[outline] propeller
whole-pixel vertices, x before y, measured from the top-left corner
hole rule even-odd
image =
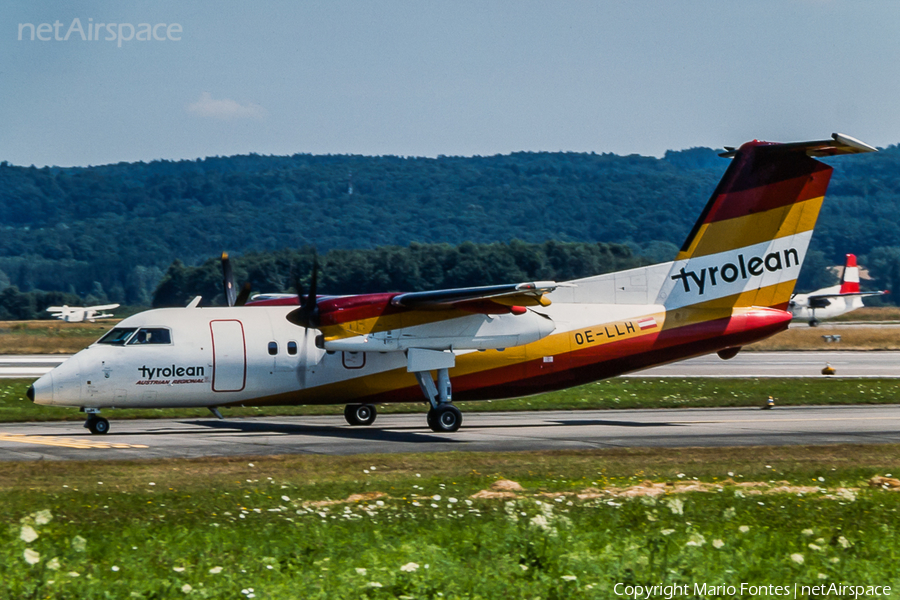
[[[238,306],[244,306],[249,298],[251,291],[251,285],[248,281],[243,285],[239,293],[236,292],[233,272],[227,252],[223,252],[221,258],[223,274],[223,287],[227,303],[229,307]]]
[[[295,287],[297,291],[300,307],[292,311],[286,315],[287,320],[292,323],[307,329],[318,327],[320,323],[317,299],[318,257],[314,253],[313,260],[312,273],[310,279],[310,284],[308,292],[305,298],[303,298],[302,291],[302,286],[296,273],[294,275]]]

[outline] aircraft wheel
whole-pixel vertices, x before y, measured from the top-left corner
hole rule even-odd
[[[90,430],[92,434],[100,435],[108,433],[110,426],[108,420],[102,417],[91,416],[86,423],[86,427]]]
[[[366,426],[370,425],[375,421],[377,414],[376,407],[373,405],[347,405],[344,412],[345,420],[352,426],[357,426],[361,425]]]
[[[815,319],[811,319],[809,322],[809,326],[812,327],[817,327],[819,324],[819,320]]]
[[[450,433],[455,432],[460,428],[462,421],[462,415],[459,409],[447,402],[429,410],[427,421],[430,428],[437,433]]]

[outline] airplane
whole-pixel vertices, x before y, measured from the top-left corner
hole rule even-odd
[[[876,149],[841,133],[830,139],[787,144],[754,140],[722,153],[731,163],[673,261],[561,283],[540,281],[434,291],[336,296],[317,296],[317,265],[313,267],[307,294],[294,297],[240,303],[229,300],[228,307],[200,307],[198,296],[185,307],[154,309],[126,318],[96,342],[35,381],[26,394],[37,405],[76,407],[87,414],[86,427],[95,435],[109,432],[109,422],[98,411],[108,408],[206,407],[220,419],[222,407],[317,404],[342,404],[349,425],[372,425],[378,403],[422,402],[429,406],[425,423],[436,433],[451,433],[461,428],[462,414],[453,401],[507,398],[566,388],[713,352],[729,360],[744,346],[787,329],[792,317],[788,308],[833,168],[814,158],[868,152]]]
[[[47,308],[46,311],[52,313],[53,317],[70,323],[87,321],[92,323],[99,319],[109,318],[115,316],[110,313],[103,313],[103,311],[112,310],[119,307],[119,304],[108,304],[106,305],[98,305],[86,307],[72,307],[65,305],[60,307],[52,306]]]
[[[862,298],[866,296],[884,295],[890,292],[886,291],[861,292],[859,284],[859,269],[855,254],[847,254],[845,266],[839,285],[823,288],[807,294],[796,294],[792,296],[788,308],[794,319],[808,319],[809,326],[814,327],[818,326],[820,318],[830,318],[853,311],[864,306]]]

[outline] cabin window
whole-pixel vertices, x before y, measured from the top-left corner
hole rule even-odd
[[[128,345],[166,344],[171,344],[171,335],[169,330],[164,328],[142,328],[129,340]]]
[[[276,342],[273,341],[268,343],[268,353],[273,356],[277,354],[278,350],[278,346]]]
[[[136,330],[136,328],[113,328],[96,343],[103,344],[117,345],[121,346],[125,344],[128,339]]]
[[[293,341],[289,341],[287,344],[287,351],[289,355],[296,355],[298,350],[297,342]]]

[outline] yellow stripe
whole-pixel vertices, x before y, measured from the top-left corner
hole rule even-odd
[[[544,357],[565,355],[570,352],[614,342],[658,333],[663,330],[668,330],[732,316],[735,308],[768,307],[787,303],[790,299],[795,280],[706,301],[662,313],[640,315],[625,321],[606,323],[554,334],[528,345],[509,348],[503,351],[491,350],[458,355],[455,366],[451,373],[452,378],[518,365]],[[390,371],[350,379],[258,400],[257,405],[294,403],[299,404],[332,404],[338,397],[341,402],[350,402],[354,399],[417,386],[415,376],[401,368]],[[590,342],[578,345],[575,335],[591,331],[596,334],[608,328],[612,331],[618,322],[619,328],[615,338],[598,335]],[[656,327],[641,331],[637,321],[652,316],[657,322]],[[524,375],[513,369],[507,374],[509,380],[515,380]],[[625,331],[625,322],[634,323],[635,332]],[[504,383],[498,376],[495,385]]]
[[[416,310],[345,322],[337,325],[328,325],[320,328],[324,335],[326,340],[331,340],[421,325],[471,315],[472,313],[456,310]]]
[[[637,316],[632,319],[607,323],[554,334],[527,345],[508,348],[502,351],[494,350],[457,355],[456,365],[451,372],[452,378],[508,367],[522,365],[526,362],[552,356],[560,356],[573,351],[657,333],[662,330],[666,319],[665,312]],[[414,375],[403,368],[337,382],[304,390],[273,396],[254,403],[260,405],[267,404],[276,405],[288,402],[301,404],[308,403],[334,403],[334,398],[340,398],[345,402],[350,402],[355,398],[411,387],[418,385]],[[657,326],[641,331],[637,321],[648,317],[655,317]],[[605,335],[605,328],[614,331],[617,324],[621,333],[612,338]],[[523,375],[514,371],[508,374],[508,380],[517,380]],[[633,323],[634,332],[626,331],[625,322]],[[578,345],[575,334],[581,334],[584,343]],[[585,332],[593,332],[592,341],[588,342]],[[504,383],[498,379],[497,384]]]
[[[772,285],[698,303],[669,311],[666,323],[666,328],[677,327],[723,317],[731,314],[731,309],[737,307],[772,307],[785,304],[790,301],[796,279]]]
[[[820,197],[763,212],[702,225],[688,250],[678,254],[676,260],[709,255],[749,246],[811,230],[814,228],[824,197]]]

